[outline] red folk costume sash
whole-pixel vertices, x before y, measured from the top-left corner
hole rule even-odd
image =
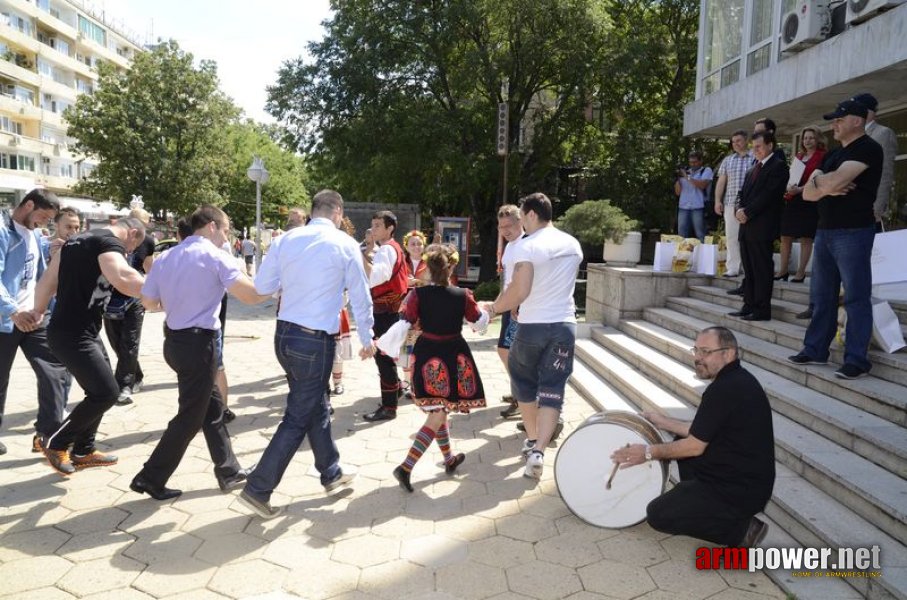
[[[407,291],[407,270],[405,266],[405,259],[402,249],[396,241],[392,239],[384,244],[393,247],[396,257],[391,276],[389,280],[371,289],[374,314],[398,312]]]

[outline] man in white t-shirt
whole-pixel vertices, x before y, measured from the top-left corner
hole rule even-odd
[[[527,234],[515,248],[513,276],[511,283],[497,300],[486,307],[491,315],[519,307],[519,324],[508,359],[512,394],[519,403],[527,438],[524,449],[528,461],[523,476],[539,480],[544,466],[544,450],[553,437],[561,410],[567,381],[572,372],[576,332],[575,306],[573,296],[577,272],[583,256],[577,239],[553,227],[551,202],[543,193],[535,193],[521,199],[522,225]]]
[[[35,287],[46,266],[40,233],[34,230],[47,224],[58,212],[60,204],[55,194],[36,188],[28,193],[11,213],[3,213],[3,222],[0,228],[0,311],[0,424],[5,406],[10,371],[17,352],[20,347],[34,370],[38,384],[38,412],[33,450],[40,452],[44,437],[57,429],[63,419],[66,394],[64,387],[66,372],[64,367],[54,356],[47,343],[46,321],[36,320],[32,312],[35,304]],[[6,447],[0,442],[0,454],[6,453]]]

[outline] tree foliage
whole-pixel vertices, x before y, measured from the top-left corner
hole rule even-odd
[[[248,178],[246,173],[255,155],[260,156],[271,177],[262,188],[262,222],[281,226],[286,217],[286,209],[296,206],[308,206],[309,199],[306,188],[306,173],[302,158],[294,153],[285,151],[274,139],[275,128],[247,121],[230,124],[226,132],[226,143],[223,150],[229,158],[230,164],[222,183],[222,192],[227,201],[223,208],[230,216],[235,227],[239,228],[255,226],[255,183]]]
[[[123,72],[108,64],[100,64],[98,88],[93,94],[80,95],[75,104],[64,113],[71,135],[77,140],[76,151],[98,158],[99,165],[88,178],[79,184],[77,190],[123,203],[134,194],[142,195],[148,209],[160,215],[165,211],[185,212],[203,202],[223,203],[221,180],[230,160],[224,152],[227,124],[238,116],[239,110],[219,91],[215,63],[203,60],[198,67],[193,65],[193,56],[179,49],[173,41],[159,44],[150,51],[137,54],[131,70]]]

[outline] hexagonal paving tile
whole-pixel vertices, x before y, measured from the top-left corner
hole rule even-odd
[[[142,591],[160,597],[204,588],[215,572],[215,567],[193,558],[180,557],[169,561],[162,561],[148,566],[134,582],[133,586]]]
[[[507,591],[507,581],[503,569],[474,562],[468,562],[444,567],[437,570],[436,574],[438,591],[450,593],[453,597],[469,600],[476,600],[493,596]]]
[[[50,527],[41,527],[43,528],[18,533],[6,534],[2,536],[2,544],[0,544],[0,562],[8,562],[20,559],[53,554],[70,539],[71,535]]]
[[[203,542],[198,538],[182,532],[171,532],[163,533],[157,536],[152,536],[147,532],[137,532],[144,534],[132,545],[124,550],[123,554],[140,562],[151,565],[160,562],[168,563],[185,558],[191,557]]]
[[[4,593],[14,595],[27,591],[52,586],[72,568],[73,564],[59,556],[42,556],[22,559],[0,565],[0,581],[3,581]]]
[[[133,534],[141,538],[144,531],[154,531],[159,532],[179,530],[189,518],[188,514],[177,509],[170,505],[152,500],[141,500],[121,506],[130,512],[129,516],[119,524],[119,529]]]
[[[489,518],[467,515],[453,519],[441,521],[434,524],[435,531],[440,535],[444,535],[450,537],[467,541],[475,541],[487,538],[496,535],[494,521]]]
[[[586,590],[618,598],[627,599],[634,598],[655,589],[656,585],[645,569],[608,560],[602,560],[580,568],[577,572]]]
[[[784,598],[787,596],[763,573],[750,573],[745,571],[723,570],[717,572],[730,587],[749,593],[764,595],[777,598]]]
[[[207,587],[212,590],[234,598],[241,598],[252,595],[266,593],[283,587],[283,583],[289,572],[289,570],[264,560],[256,559],[227,565],[219,567],[208,583]]]
[[[539,560],[573,568],[577,568],[600,560],[602,556],[594,539],[589,539],[590,536],[583,536],[580,532],[571,534],[562,534],[542,540],[535,545],[535,551]]]
[[[400,553],[400,557],[415,563],[430,567],[437,567],[465,561],[467,557],[467,544],[462,541],[439,535],[428,535],[403,541]]]
[[[525,542],[501,536],[496,536],[480,541],[471,543],[468,548],[470,559],[491,566],[505,568],[524,563],[536,559],[532,544]]]
[[[340,594],[354,592],[359,582],[361,571],[358,567],[340,563],[332,560],[317,560],[302,564],[297,564],[288,576],[284,584],[286,589],[305,598],[332,598]]]
[[[76,535],[56,551],[57,554],[74,562],[84,561],[113,556],[117,554],[134,542],[135,538],[127,533],[119,531],[110,531]]]
[[[669,560],[669,556],[659,542],[649,538],[642,538],[634,534],[622,533],[620,535],[598,542],[598,546],[602,555],[606,559],[631,565],[647,567]]]
[[[290,536],[277,539],[269,544],[262,557],[266,560],[291,569],[314,562],[325,562],[329,560],[333,549],[332,545],[322,540],[305,536]]]
[[[400,541],[369,534],[352,539],[335,543],[331,558],[336,561],[360,567],[367,567],[395,560],[399,557]]]
[[[530,542],[537,542],[546,538],[555,536],[558,532],[553,523],[548,519],[528,514],[519,514],[512,516],[496,519],[495,524],[498,534],[517,539]]]
[[[129,513],[117,507],[109,506],[101,509],[73,512],[53,525],[57,528],[75,535],[79,534],[100,533],[114,531],[125,519],[129,517]]]
[[[226,509],[207,511],[198,514],[194,514],[182,525],[181,530],[205,539],[211,537],[242,532],[252,520],[251,516],[238,514],[234,511]]]
[[[118,499],[124,495],[122,491],[114,488],[106,487],[84,488],[75,488],[68,491],[61,501],[61,506],[76,511],[100,508],[115,504]]]
[[[199,559],[215,565],[219,565],[257,558],[262,555],[267,544],[263,539],[243,533],[236,533],[208,538],[193,555]]]
[[[506,574],[509,588],[513,591],[542,600],[559,600],[568,595],[583,589],[582,583],[574,570],[550,563],[538,561],[533,561],[506,569]]]
[[[129,587],[146,566],[136,561],[123,556],[115,556],[111,558],[103,558],[82,562],[74,566],[57,584],[61,588],[80,597],[93,593]]]
[[[693,560],[689,561],[670,561],[652,566],[647,569],[650,575],[660,589],[672,592],[685,593],[704,598],[724,590],[728,586],[716,571],[697,571]]]
[[[587,591],[581,591],[566,597],[564,600],[613,600],[612,597]]]
[[[524,499],[519,499],[518,502],[523,513],[529,514],[541,517],[552,521],[561,517],[571,514],[567,507],[559,496],[554,497],[545,495],[540,495]]]
[[[374,534],[389,538],[403,540],[432,534],[435,529],[436,525],[433,521],[412,519],[405,516],[397,516],[388,520],[376,519],[373,524],[371,530]]]
[[[15,600],[75,600],[77,597],[55,587],[45,587],[15,594]]]
[[[402,596],[417,596],[434,591],[434,579],[432,569],[414,564],[404,560],[397,560],[363,569],[359,580],[359,590],[371,594],[385,598],[396,600]]]
[[[132,588],[120,588],[82,597],[82,600],[154,600],[155,597]]]

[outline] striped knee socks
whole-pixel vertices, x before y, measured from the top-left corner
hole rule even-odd
[[[416,436],[404,462],[401,466],[407,472],[411,472],[414,466],[431,444],[436,435],[434,431],[427,426],[423,426],[416,435]]]

